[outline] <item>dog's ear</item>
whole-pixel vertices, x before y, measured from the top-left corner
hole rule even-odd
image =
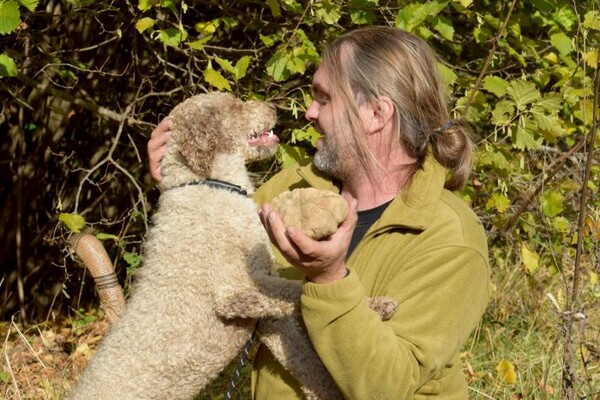
[[[177,133],[176,138],[178,149],[187,166],[198,175],[204,177],[209,176],[219,141],[219,128],[215,121],[210,121],[212,113],[209,107],[198,107],[190,103],[191,107],[184,112],[179,113],[174,120],[174,129]]]

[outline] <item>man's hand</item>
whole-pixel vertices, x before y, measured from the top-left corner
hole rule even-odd
[[[167,141],[170,135],[172,126],[170,118],[164,118],[154,130],[151,135],[151,139],[148,141],[147,148],[149,160],[149,167],[150,173],[155,182],[159,183],[162,181],[161,164],[160,164],[163,157],[167,150]]]
[[[314,240],[305,235],[299,228],[291,226],[286,229],[280,217],[269,204],[265,204],[259,211],[260,218],[267,231],[272,242],[289,262],[304,273],[309,281],[317,283],[332,283],[345,277],[347,273],[345,260],[354,229],[357,221],[357,200],[353,198],[348,201],[349,207],[348,216],[333,235],[321,241]]]

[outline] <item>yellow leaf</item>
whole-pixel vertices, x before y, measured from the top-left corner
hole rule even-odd
[[[596,241],[600,240],[600,221],[596,221],[592,215],[589,214],[585,217],[584,236],[588,236],[592,238],[595,242]]]
[[[135,26],[139,33],[142,33],[146,30],[153,27],[155,23],[155,20],[149,17],[145,17],[137,21]]]
[[[78,214],[60,213],[59,215],[59,219],[71,232],[78,233],[84,227],[85,221],[82,216]]]
[[[521,255],[522,261],[525,267],[529,274],[533,274],[537,270],[539,266],[539,256],[534,250],[530,250],[525,243],[522,243],[521,248]]]
[[[514,365],[508,361],[503,359],[496,365],[496,370],[498,374],[498,378],[502,381],[510,385],[515,384],[517,380],[517,376]]]

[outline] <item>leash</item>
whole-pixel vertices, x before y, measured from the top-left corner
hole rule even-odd
[[[247,362],[249,357],[250,351],[254,345],[256,332],[258,327],[258,323],[257,323],[250,338],[246,343],[240,356],[240,359],[237,367],[234,373],[227,392],[225,399],[230,400],[233,398],[235,389],[238,384],[241,377],[241,373],[243,368]]]

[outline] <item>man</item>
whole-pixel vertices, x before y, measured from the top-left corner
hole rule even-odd
[[[323,136],[318,143],[314,160],[285,169],[261,186],[255,195],[261,218],[277,251],[282,276],[305,278],[301,302],[303,320],[312,343],[346,399],[419,399],[433,396],[439,399],[462,399],[468,397],[459,352],[484,311],[488,296],[488,263],[485,233],[479,220],[466,204],[451,191],[463,186],[471,170],[472,146],[462,124],[449,121],[444,85],[437,70],[435,56],[422,39],[398,29],[387,27],[366,27],[345,34],[328,46],[313,80],[314,99],[305,115]],[[334,235],[324,241],[313,241],[293,227],[286,229],[267,202],[284,190],[308,186],[340,192],[350,203],[350,215]],[[258,349],[253,372],[253,392],[256,399],[301,399],[298,383],[280,366],[264,346]],[[154,179],[160,179],[160,158],[166,142],[166,123],[160,123],[149,143],[150,165]],[[391,320],[383,322],[363,301],[366,296],[385,296],[395,298],[400,305]]]

